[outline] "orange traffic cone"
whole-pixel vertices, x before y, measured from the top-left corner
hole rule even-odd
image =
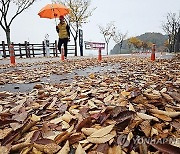
[[[153,43],[151,55],[151,60],[154,61],[155,59],[155,55],[156,45],[154,44]]]
[[[15,46],[11,45],[9,47],[10,57],[11,66],[12,64],[14,67],[15,63],[15,56],[14,47]]]
[[[99,48],[98,55],[98,61],[102,61],[101,48]]]
[[[61,48],[61,60],[64,61],[64,48]]]

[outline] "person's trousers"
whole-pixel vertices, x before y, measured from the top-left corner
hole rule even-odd
[[[64,46],[64,56],[67,57],[67,50],[68,38],[60,39],[59,37],[58,45],[58,49],[60,52],[61,54],[61,47],[63,43]]]

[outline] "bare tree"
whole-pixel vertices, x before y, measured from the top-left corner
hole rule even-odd
[[[62,0],[58,0],[59,3],[62,3],[69,8],[70,8],[70,15],[68,17],[69,24],[71,28],[71,30],[70,30],[74,40],[75,46],[75,56],[77,56],[77,41],[79,28],[82,27],[82,24],[87,23],[90,16],[92,16],[92,12],[96,9],[94,8],[90,9],[91,0]]]
[[[15,18],[25,10],[31,6],[34,2],[36,0],[0,0],[0,25],[1,27],[4,31],[5,32],[8,45],[10,45],[11,41],[10,36],[10,27]],[[12,13],[10,14],[9,12],[13,12],[13,15]]]
[[[166,20],[167,21],[163,22],[162,27],[163,29],[167,34],[169,38],[169,42],[168,42],[170,47],[169,48],[170,51],[173,52],[174,52],[175,48],[175,46],[177,39],[178,30],[180,27],[180,11],[178,15],[175,13],[168,13],[166,19]]]
[[[120,31],[116,30],[114,36],[113,35],[113,40],[116,42],[119,47],[119,50],[121,54],[121,50],[123,42],[127,35],[127,33],[125,34],[121,33]]]
[[[114,36],[115,32],[115,29],[114,22],[111,22],[107,24],[106,27],[99,26],[100,32],[102,34],[103,34],[106,44],[107,56],[108,54],[108,47],[110,39]]]

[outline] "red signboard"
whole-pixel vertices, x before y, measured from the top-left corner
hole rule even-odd
[[[105,49],[105,43],[91,42],[84,42],[85,46],[85,49],[90,49],[88,50],[96,49],[100,49],[98,48]]]

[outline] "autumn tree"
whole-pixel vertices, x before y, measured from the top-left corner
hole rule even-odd
[[[134,48],[138,49],[142,47],[142,41],[136,37],[132,37],[128,39],[128,43],[133,45],[134,47]]]
[[[15,18],[19,15],[25,10],[31,6],[34,2],[36,0],[0,0],[0,25],[1,27],[4,31],[6,35],[7,43],[9,46],[11,42],[11,39],[10,30],[11,28],[10,27]]]
[[[72,36],[74,40],[75,46],[75,56],[77,56],[77,41],[79,28],[83,26],[82,25],[88,22],[88,18],[93,15],[92,14],[92,12],[96,9],[94,8],[90,9],[91,0],[58,0],[57,2],[61,3],[68,7],[71,10],[69,15],[68,15],[66,19],[69,21],[69,24],[71,28],[70,31]]]
[[[162,27],[164,31],[168,35],[169,39],[169,50],[172,52],[176,51],[175,50],[175,46],[179,44],[180,43],[178,39],[178,31],[180,28],[180,11],[178,16],[176,13],[168,13],[166,19],[167,20],[163,22]]]
[[[114,36],[115,32],[115,27],[113,22],[111,22],[107,24],[106,27],[100,26],[99,25],[100,33],[103,34],[104,39],[105,39],[106,44],[107,56],[108,54],[108,47],[110,39]]]
[[[113,36],[113,40],[116,42],[119,47],[119,50],[121,54],[121,50],[123,42],[127,35],[127,33],[125,34],[121,33],[119,30],[115,30],[115,32]]]

